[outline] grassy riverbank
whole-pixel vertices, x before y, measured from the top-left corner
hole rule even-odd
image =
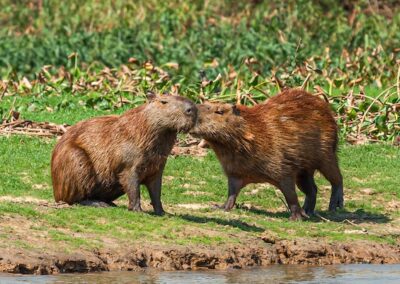
[[[247,186],[240,195],[237,208],[228,213],[214,209],[213,205],[223,203],[227,194],[225,178],[215,157],[211,152],[205,157],[178,156],[169,158],[165,172],[162,199],[168,214],[163,217],[153,216],[147,193],[143,190],[144,213],[127,212],[127,201],[125,197],[118,200],[118,208],[93,208],[78,206],[68,206],[64,208],[52,208],[52,192],[49,171],[50,154],[55,141],[16,136],[10,138],[0,137],[1,161],[0,170],[2,174],[0,181],[1,242],[0,247],[22,247],[28,249],[55,249],[69,251],[77,249],[102,248],[109,246],[127,246],[140,243],[177,244],[194,246],[201,245],[244,244],[259,239],[266,231],[279,239],[314,238],[322,238],[331,241],[368,240],[392,244],[399,243],[400,225],[400,192],[398,187],[400,180],[398,173],[400,166],[400,150],[391,146],[379,145],[355,146],[342,146],[340,154],[341,166],[344,174],[346,203],[345,210],[333,214],[326,212],[330,190],[325,180],[320,177],[317,181],[319,188],[317,209],[320,214],[331,222],[315,217],[303,222],[290,222],[280,192],[267,184]]]

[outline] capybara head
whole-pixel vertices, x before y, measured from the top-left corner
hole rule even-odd
[[[172,130],[187,133],[195,124],[197,117],[197,109],[195,104],[190,100],[186,98],[167,94],[157,95],[150,93],[146,95],[149,101],[145,109],[148,113],[149,120],[161,129]]]
[[[224,140],[224,138],[230,139],[228,137],[236,127],[237,129],[243,122],[243,117],[241,117],[239,108],[235,105],[224,103],[207,103],[205,104],[197,105],[198,112],[198,116],[195,127],[189,132],[195,136],[201,137],[207,140],[213,140],[217,139]]]

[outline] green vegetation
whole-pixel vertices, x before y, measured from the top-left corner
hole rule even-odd
[[[68,55],[78,53],[81,64],[89,68],[117,67],[128,62],[128,58],[136,58],[141,63],[150,60],[158,67],[173,61],[179,63],[180,68],[171,73],[178,75],[183,75],[193,81],[198,77],[199,69],[206,69],[213,78],[219,73],[224,74],[239,70],[246,60],[252,58],[253,70],[265,77],[276,72],[290,75],[299,68],[305,69],[305,63],[324,72],[337,84],[348,84],[353,80],[364,83],[391,84],[397,73],[400,16],[395,2],[374,4],[369,1],[350,1],[351,5],[332,0],[316,1],[220,1],[216,0],[174,1],[141,0],[132,2],[120,0],[114,1],[82,1],[75,0],[64,3],[52,0],[19,2],[2,0],[0,4],[0,19],[2,23],[0,47],[0,74],[6,74],[12,70],[31,77],[45,65],[64,66],[68,64]],[[291,84],[299,84],[302,80],[297,76],[290,76]]]
[[[398,242],[399,232],[395,229],[400,217],[398,208],[400,196],[398,170],[400,166],[400,149],[389,146],[378,145],[356,146],[341,146],[340,159],[345,181],[346,206],[344,211],[333,214],[326,212],[330,191],[327,182],[319,176],[317,180],[319,187],[317,208],[321,216],[333,221],[325,222],[316,216],[305,222],[292,222],[288,220],[289,215],[281,200],[282,194],[269,185],[251,185],[245,188],[239,196],[238,207],[229,213],[213,209],[213,205],[224,203],[227,194],[226,179],[213,152],[202,158],[183,156],[169,158],[165,172],[162,199],[168,214],[162,217],[153,215],[147,191],[143,188],[144,213],[135,213],[127,211],[127,198],[123,197],[117,201],[119,206],[115,208],[97,208],[78,206],[59,208],[52,208],[52,191],[49,170],[49,160],[54,141],[18,136],[0,138],[0,159],[7,162],[0,165],[2,176],[0,180],[0,209],[1,215],[15,218],[17,224],[9,224],[9,230],[15,234],[15,226],[20,224],[19,220],[30,224],[28,232],[45,232],[52,243],[63,245],[65,249],[103,247],[105,238],[120,243],[133,244],[145,239],[149,243],[178,244],[207,244],[214,245],[230,243],[245,244],[248,240],[257,239],[265,232],[271,233],[279,238],[292,239],[300,237],[312,238],[319,237],[328,240],[341,240],[364,239],[389,243]],[[32,245],[29,240],[19,239],[18,242],[26,242],[26,246]],[[7,235],[0,235],[4,239]]]
[[[0,117],[8,121],[10,109],[20,111],[24,118],[40,120],[50,117],[52,122],[71,123],[83,118],[83,111],[95,115],[109,111],[118,112],[144,102],[143,94],[148,90],[179,93],[198,102],[207,99],[253,104],[264,100],[284,87],[301,87],[327,97],[336,112],[343,138],[355,143],[372,140],[395,141],[400,134],[400,70],[399,66],[400,38],[399,30],[400,20],[399,5],[394,2],[349,1],[341,2],[331,0],[317,1],[189,1],[121,1],[69,1],[65,4],[50,0],[19,2],[4,0],[0,2],[0,75],[4,76],[0,83]],[[52,116],[42,115],[48,111]]]

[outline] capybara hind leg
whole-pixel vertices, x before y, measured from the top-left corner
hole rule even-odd
[[[139,212],[143,210],[142,209],[140,203],[140,183],[138,178],[136,174],[132,173],[133,172],[125,171],[121,176],[120,180],[120,184],[122,185],[124,192],[126,192],[129,201],[128,206],[128,210],[133,211]]]
[[[330,199],[329,208],[330,211],[334,211],[338,208],[343,208],[344,204],[343,181],[343,180],[337,161],[336,157],[332,159],[330,164],[324,164],[320,170],[326,179],[330,182],[332,187],[331,191],[331,195]]]
[[[166,213],[163,209],[161,201],[161,196],[162,176],[162,170],[160,173],[148,179],[145,184],[149,192],[150,197],[151,199],[151,203],[153,207],[154,211],[156,215],[162,215]]]
[[[243,180],[241,179],[230,176],[228,178],[228,198],[223,207],[225,211],[229,211],[234,207],[236,200],[237,197],[240,191],[244,186]]]
[[[298,187],[305,195],[305,199],[304,203],[303,208],[306,214],[310,216],[315,214],[314,212],[316,203],[317,191],[317,187],[314,180],[313,173],[304,171],[300,173],[299,173],[296,178],[296,183]]]
[[[300,207],[295,189],[295,183],[294,179],[290,177],[291,178],[286,178],[279,183],[279,189],[281,190],[285,197],[287,203],[291,212],[290,220],[301,220],[304,218],[302,217],[308,218],[308,216],[303,209],[303,208]]]
[[[63,201],[69,204],[77,203],[86,199],[89,198],[95,186],[95,173],[91,162],[84,150],[76,147],[65,147],[54,154],[52,162],[52,176],[55,201]]]
[[[84,200],[80,202],[79,203],[79,204],[85,206],[99,207],[106,208],[104,207],[109,207],[112,206],[108,203],[103,201],[95,200]]]

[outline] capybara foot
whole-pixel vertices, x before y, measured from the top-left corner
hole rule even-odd
[[[158,216],[162,216],[166,214],[166,212],[162,209],[160,210],[156,210],[155,209],[154,214]]]
[[[340,199],[336,201],[336,200],[330,202],[329,207],[329,211],[334,212],[335,212],[337,208],[342,208],[344,207],[344,203],[343,198],[338,198]]]
[[[304,209],[306,215],[309,216],[315,216],[315,211],[311,209]]]
[[[110,207],[111,205],[109,203],[101,201],[95,200],[85,200],[83,201],[82,201],[78,204],[85,206],[99,207],[101,208]]]
[[[306,205],[305,206],[304,204],[303,209],[306,215],[310,216],[314,216],[315,214],[315,213],[314,209],[309,207]]]
[[[140,205],[136,205],[132,206],[134,205],[129,205],[128,208],[129,211],[140,212],[142,212],[143,211]]]
[[[223,204],[224,205],[216,204],[212,204],[211,207],[211,209],[218,210],[223,210],[225,209],[225,205]]]
[[[232,210],[235,205],[235,201],[230,199],[228,199],[223,206],[224,211],[226,211],[227,212]]]
[[[309,218],[309,217],[302,208],[296,210],[291,213],[290,220],[295,221],[301,221],[305,218]]]

